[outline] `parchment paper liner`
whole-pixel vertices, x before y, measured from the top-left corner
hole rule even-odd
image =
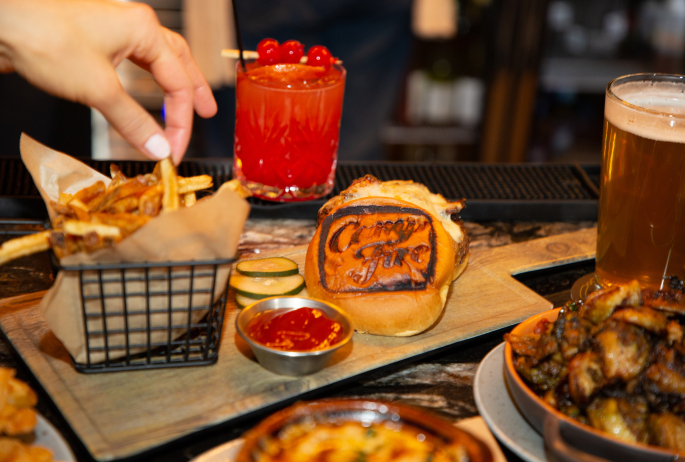
[[[216,193],[192,206],[158,216],[133,234],[114,246],[91,253],[79,253],[65,257],[59,263],[64,266],[128,262],[165,262],[197,260],[231,259],[237,255],[239,239],[250,209],[249,204],[230,189],[221,188]],[[51,219],[56,215],[48,202],[58,199],[60,192],[73,193],[100,180],[108,184],[110,179],[70,156],[53,150],[22,134],[20,146],[22,158],[46,204]],[[41,301],[40,309],[49,327],[64,345],[76,362],[87,363],[86,343],[81,305],[79,277],[77,271],[60,271],[53,286]],[[230,265],[223,265],[218,269],[213,301],[217,300],[223,292],[230,270]],[[105,313],[123,312],[123,298],[115,297],[105,303]],[[128,311],[143,311],[146,307],[144,297],[127,297]],[[143,315],[128,315],[128,329],[145,327],[148,319]],[[151,327],[169,326],[167,314],[151,315]],[[152,297],[150,309],[167,309],[168,297]],[[188,295],[175,295],[171,297],[172,309],[188,305]],[[129,343],[145,344],[148,333],[129,333]],[[172,325],[186,325],[187,312],[172,314]],[[153,343],[166,341],[168,333],[165,329],[151,333]],[[208,306],[208,293],[204,296],[193,296],[192,307]],[[123,316],[117,316],[111,323],[108,315],[108,329],[121,329],[124,325]],[[150,291],[167,291],[167,281],[150,282]],[[126,291],[144,292],[144,283],[126,283]],[[100,313],[100,302],[86,303],[87,313]],[[105,292],[114,291],[121,292],[121,283],[111,283],[104,286]],[[89,320],[88,330],[102,329],[102,320]],[[91,353],[90,363],[102,362],[105,358],[104,353]],[[199,321],[207,311],[193,310],[192,323]],[[109,360],[125,356],[125,351],[110,351]],[[123,335],[109,337],[111,343],[123,344]],[[84,295],[93,295],[98,289],[96,284],[91,284]],[[176,338],[185,333],[185,329],[173,329],[172,337]],[[196,278],[194,282],[210,288],[210,281]],[[91,347],[104,345],[102,338],[96,344],[91,337]],[[131,350],[131,354],[145,352],[144,348]],[[164,270],[151,270],[151,275]],[[188,267],[177,270],[187,273]],[[105,270],[103,278],[111,277]],[[180,285],[173,290],[184,288]]]

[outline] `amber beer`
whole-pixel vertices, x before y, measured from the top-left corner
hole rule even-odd
[[[624,283],[637,278],[642,287],[659,288],[667,287],[671,275],[685,280],[685,94],[685,77],[643,73],[619,78],[610,83],[606,91],[604,134],[596,261],[596,274],[598,282],[603,286]]]

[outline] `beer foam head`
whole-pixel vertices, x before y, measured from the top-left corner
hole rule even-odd
[[[685,143],[685,82],[654,82],[644,80],[621,83],[615,81],[610,90],[615,97],[607,92],[605,103],[605,118],[618,128],[642,137],[656,140]]]

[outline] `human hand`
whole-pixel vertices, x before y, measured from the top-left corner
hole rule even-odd
[[[0,72],[17,72],[34,85],[51,94],[96,108],[122,136],[136,148],[155,160],[171,155],[175,164],[179,164],[191,139],[193,109],[202,117],[211,117],[216,113],[217,107],[210,88],[192,56],[185,40],[179,35],[161,26],[153,9],[144,4],[104,0],[0,0]],[[151,73],[165,93],[166,117],[166,130],[162,129],[148,112],[144,109],[125,91],[114,69],[125,57]]]

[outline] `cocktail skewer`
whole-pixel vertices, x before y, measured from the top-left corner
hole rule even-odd
[[[223,49],[220,56],[232,59],[239,59],[240,51],[236,49]],[[258,59],[258,54],[256,51],[244,50],[243,53],[243,57],[246,59]]]
[[[221,56],[226,58],[235,59],[239,59],[240,55],[240,51],[236,49],[223,49],[221,52]],[[244,59],[258,59],[259,56],[257,51],[245,50],[244,49],[243,54]],[[307,56],[305,55],[300,59],[300,63],[305,64],[307,63]],[[342,60],[336,60],[334,64],[342,64]]]

